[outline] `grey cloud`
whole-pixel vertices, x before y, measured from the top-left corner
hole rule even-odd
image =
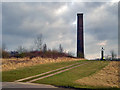
[[[76,25],[71,24],[75,21],[77,12],[83,12],[84,14],[84,19],[85,49],[85,54],[88,59],[92,52],[93,55],[99,56],[98,50],[101,47],[96,44],[100,42],[98,41],[102,41],[106,40],[110,42],[106,43],[109,45],[105,48],[113,46],[117,46],[116,42],[117,36],[117,24],[116,19],[117,21],[117,15],[114,13],[117,13],[116,8],[117,10],[116,4],[111,5],[111,3],[107,3],[103,2],[102,3],[98,2],[93,3],[95,2],[78,3],[78,2],[73,3],[67,2],[69,3],[61,2],[63,3],[55,2],[48,2],[50,3],[44,2],[45,3],[39,2],[41,3],[3,3],[3,7],[2,13],[3,17],[2,21],[3,27],[3,41],[7,44],[9,48],[13,49],[18,48],[16,47],[20,45],[27,46],[27,44],[29,48],[33,43],[34,38],[41,33],[43,34],[44,42],[45,43],[47,43],[49,49],[50,48],[58,48],[58,45],[61,43],[65,50],[71,51],[75,53],[76,53]],[[64,7],[65,5],[66,11],[62,12],[59,16],[54,13],[57,12],[60,8]],[[104,18],[102,14],[106,15]],[[91,47],[95,48],[91,50]]]

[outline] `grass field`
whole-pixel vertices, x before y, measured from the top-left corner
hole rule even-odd
[[[120,86],[119,73],[118,71],[120,68],[119,64],[120,66],[120,62],[116,61],[111,61],[108,66],[107,66],[101,70],[99,72],[92,75],[88,77],[85,77],[81,79],[74,81],[77,83],[83,85],[95,86],[102,87],[100,86],[105,87],[120,87],[119,84]]]
[[[58,86],[68,87],[79,88],[87,88],[85,87],[91,88],[91,86],[82,85],[75,83],[75,80],[77,80],[84,77],[87,77],[97,72],[107,65],[109,62],[105,61],[88,61],[87,60],[88,64],[83,65],[79,67],[72,69],[63,73],[61,73],[57,75],[53,76],[43,79],[33,82],[36,83],[49,84],[53,85]]]
[[[78,62],[82,63],[83,62],[87,62],[85,61],[66,61],[68,62],[63,62],[53,63],[49,63],[36,65],[27,67],[23,67],[18,69],[13,70],[5,71],[2,72],[2,81],[13,81],[23,78],[35,75],[46,72],[52,70],[65,66],[73,64]]]
[[[86,63],[87,61],[87,64],[82,65],[78,67],[72,69],[55,75],[50,77],[45,78],[34,82],[32,83],[48,84],[60,87],[81,88],[107,88],[111,89],[111,87],[114,87],[112,88],[113,90],[119,87],[115,86],[116,82],[113,86],[107,86],[108,85],[101,86],[97,85],[100,80],[101,77],[103,77],[106,82],[102,84],[110,84],[107,81],[109,78],[107,79],[106,77],[112,72],[114,73],[117,67],[118,66],[114,63],[110,64],[112,63],[109,61],[96,61],[80,60],[72,60],[74,61],[70,61],[58,62],[52,63],[40,64],[32,66],[19,68],[14,70],[4,71],[2,73],[2,81],[13,81],[27,77],[35,75],[46,72],[52,70],[54,70],[61,67],[70,65],[76,63]],[[94,85],[86,84],[85,82],[90,82],[88,83],[96,84]],[[109,79],[114,79],[114,77],[116,78],[118,77],[112,74],[114,76]],[[101,71],[101,70],[108,73],[105,74],[107,75],[103,75],[104,74]],[[95,81],[94,77],[97,78],[97,82]],[[102,76],[99,75],[99,73],[102,74]],[[107,69],[106,68],[105,70],[106,66],[108,66]],[[117,72],[116,70],[116,74],[118,74]],[[114,65],[114,69],[113,67]],[[98,79],[97,77],[98,75]],[[111,65],[113,66],[110,66]],[[86,80],[88,81],[85,81]]]

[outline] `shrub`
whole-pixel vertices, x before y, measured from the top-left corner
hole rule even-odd
[[[6,51],[2,50],[2,58],[9,58],[10,54]]]

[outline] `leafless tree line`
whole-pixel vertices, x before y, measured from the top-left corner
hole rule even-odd
[[[111,50],[110,53],[110,55],[106,55],[106,59],[109,60],[113,60],[117,58],[117,55],[114,50]]]
[[[13,53],[21,54],[23,56],[23,53],[26,53],[26,52],[34,52],[37,51],[37,52],[42,52],[42,53],[45,53],[45,52],[57,53],[58,52],[58,53],[64,53],[63,51],[64,51],[63,48],[61,44],[59,44],[58,49],[53,49],[52,51],[51,49],[47,48],[47,44],[46,43],[43,43],[43,35],[42,34],[39,34],[38,36],[36,36],[36,38],[34,39],[34,43],[32,48],[28,50],[28,49],[27,49],[21,45],[17,47],[17,49],[15,51],[13,51]],[[3,43],[3,45],[2,45],[2,53],[4,57],[8,56],[8,54],[7,54],[7,47],[5,43]],[[71,54],[72,57],[72,54],[71,53],[69,53],[69,56]],[[11,52],[12,52],[12,51]],[[49,53],[50,54],[50,53]]]

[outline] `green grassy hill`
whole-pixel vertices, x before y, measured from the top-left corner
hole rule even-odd
[[[3,81],[8,81],[12,82],[16,80],[31,76],[46,72],[52,70],[54,70],[61,67],[70,65],[76,63],[78,63],[79,62],[80,64],[85,63],[87,63],[78,67],[76,67],[70,70],[57,74],[53,76],[42,79],[34,82],[35,83],[45,84],[49,84],[57,86],[67,87],[80,88],[90,88],[90,86],[80,86],[80,85],[75,83],[75,81],[84,77],[87,77],[97,72],[103,68],[107,65],[108,65],[109,61],[95,61],[81,60],[83,61],[79,60],[81,61],[74,61],[62,62],[57,63],[43,64],[32,66],[23,68],[15,69],[17,70],[3,71],[2,74],[2,81],[5,82]]]

